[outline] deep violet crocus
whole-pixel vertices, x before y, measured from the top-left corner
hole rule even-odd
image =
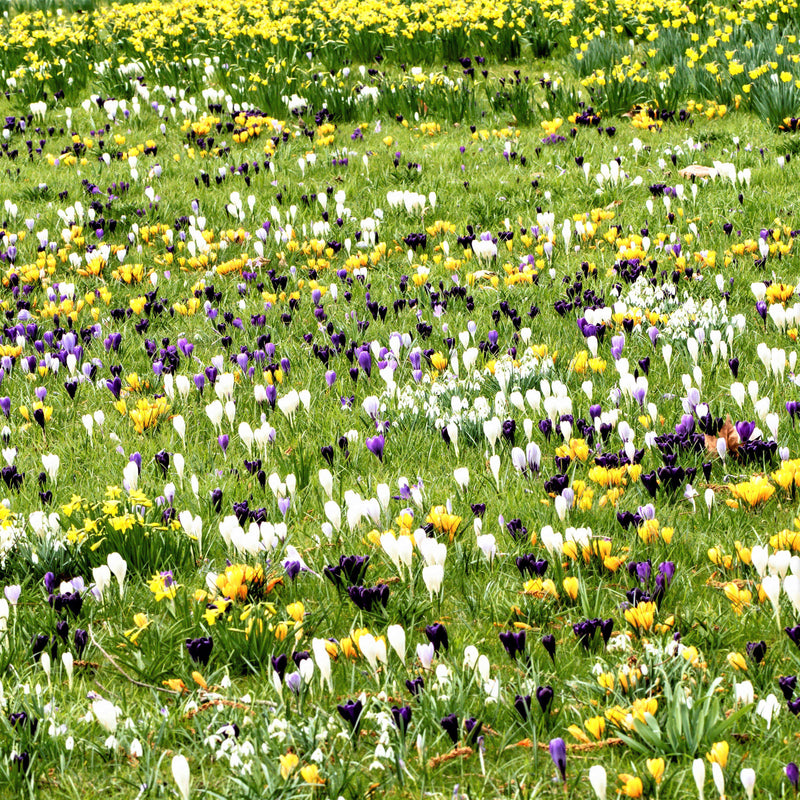
[[[532,700],[530,695],[521,696],[516,694],[514,702],[514,708],[520,716],[524,723],[527,721],[529,716],[532,703]]]
[[[385,437],[381,434],[375,435],[377,436],[367,438],[365,443],[368,450],[374,454],[382,463],[385,444]]]
[[[544,648],[550,656],[552,661],[555,662],[556,642],[555,636],[551,634],[548,634],[542,637],[541,642]]]
[[[445,651],[449,649],[449,638],[445,626],[440,623],[436,623],[426,627],[425,632],[427,637],[437,653],[443,650]]]
[[[526,638],[526,632],[522,630],[517,632],[513,631],[503,632],[499,633],[499,638],[510,658],[515,659],[518,654],[524,654]]]
[[[200,637],[192,639],[186,639],[186,647],[192,660],[204,666],[207,665],[213,648],[213,641],[211,637]]]
[[[337,705],[337,710],[342,719],[349,724],[353,733],[357,733],[360,724],[363,707],[363,703],[359,700],[354,701],[348,701],[344,704]]]

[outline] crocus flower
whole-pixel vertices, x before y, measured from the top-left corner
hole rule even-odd
[[[800,783],[800,769],[795,762],[789,762],[784,769],[786,775],[793,787],[796,794]]]
[[[391,711],[394,723],[398,729],[402,734],[406,733],[411,720],[412,710],[410,706],[404,706],[400,707],[396,706],[392,706]]]
[[[442,728],[450,737],[454,745],[458,742],[459,734],[459,725],[457,716],[453,712],[440,720],[440,724]]]
[[[590,784],[595,792],[598,800],[606,800],[607,794],[607,774],[605,768],[601,765],[594,765],[589,770],[589,778]]]
[[[756,774],[754,769],[750,768],[743,768],[740,774],[740,778],[748,800],[752,800],[754,792],[754,788],[756,779]]]
[[[76,652],[79,657],[83,654],[88,642],[88,634],[86,630],[76,629],[74,635],[74,643]]]
[[[4,593],[6,598],[11,605],[16,605],[18,601],[21,594],[21,585],[9,585],[4,588]]]
[[[286,677],[285,682],[287,686],[294,694],[298,694],[302,685],[302,677],[299,671],[295,671]]]
[[[382,463],[385,444],[385,438],[381,433],[373,437],[368,437],[365,442],[367,449],[375,455]]]
[[[543,646],[550,656],[552,661],[555,662],[556,640],[554,635],[549,634],[544,636],[543,636],[541,641]]]
[[[797,683],[797,676],[786,676],[784,677],[779,677],[778,680],[779,686],[786,700],[788,701],[792,700]]]
[[[445,626],[439,623],[435,623],[426,627],[425,631],[428,638],[437,653],[441,650],[449,650],[449,638]]]
[[[516,694],[514,703],[514,707],[518,714],[519,714],[523,721],[527,721],[531,709],[532,699],[530,695],[521,696]]]
[[[274,671],[278,677],[279,681],[283,681],[284,676],[288,665],[288,657],[283,653],[276,656],[272,656],[271,659],[272,666]]]
[[[200,637],[193,639],[190,638],[186,639],[186,646],[192,660],[204,666],[208,664],[209,659],[213,646],[213,641],[211,637]]]
[[[353,733],[357,733],[360,724],[363,707],[361,700],[347,701],[345,704],[337,705],[337,710],[342,719],[349,724]]]
[[[549,751],[552,759],[560,774],[562,782],[566,782],[566,744],[563,739],[559,737],[551,740],[549,744]]]
[[[172,774],[176,784],[181,800],[189,800],[190,794],[190,784],[191,780],[189,764],[185,756],[179,754],[173,757],[171,765]]]
[[[547,685],[536,688],[536,698],[544,714],[546,714],[550,705],[551,705],[554,695],[554,691],[552,687]]]
[[[512,659],[516,658],[517,654],[521,654],[524,652],[526,639],[526,632],[523,630],[516,632],[515,631],[501,632],[499,635],[500,640],[504,647],[507,653]]]

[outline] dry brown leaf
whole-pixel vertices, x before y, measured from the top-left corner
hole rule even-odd
[[[711,454],[718,454],[717,445],[718,440],[721,439],[725,441],[728,452],[735,456],[738,454],[738,449],[740,442],[740,438],[731,418],[728,414],[724,423],[717,436],[706,434],[705,437],[706,449]]]
[[[679,170],[679,175],[684,178],[708,178],[716,176],[716,171],[711,167],[697,164],[693,164]]]
[[[428,767],[431,769],[435,768],[442,764],[457,758],[468,757],[472,755],[474,751],[471,747],[466,746],[462,747],[457,747],[447,753],[430,758],[428,762]]]
[[[613,737],[602,740],[576,743],[569,743],[566,745],[569,752],[584,752],[606,747],[613,747],[623,745],[624,741],[621,738]],[[548,749],[550,744],[540,741],[538,745],[540,749]]]

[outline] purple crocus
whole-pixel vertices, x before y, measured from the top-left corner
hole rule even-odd
[[[549,634],[542,637],[541,642],[543,646],[547,652],[550,656],[552,661],[555,662],[556,642],[555,635]]]
[[[536,698],[544,714],[546,714],[554,698],[554,691],[552,687],[548,685],[537,687],[535,694],[536,694]]]
[[[549,750],[551,757],[561,776],[562,782],[566,782],[566,745],[563,739],[559,737],[551,740],[549,744]]]
[[[454,745],[458,742],[459,734],[459,727],[458,718],[454,712],[440,719],[440,725],[442,728],[448,735],[451,739]]]
[[[377,436],[367,438],[365,443],[368,450],[378,457],[381,462],[383,461],[383,457],[385,444],[385,437],[381,434],[375,435]]]
[[[399,731],[403,734],[405,734],[409,727],[412,715],[412,710],[410,706],[404,706],[400,707],[396,706],[392,706],[391,711],[394,722]]]
[[[426,627],[425,632],[431,644],[433,644],[436,652],[449,649],[449,638],[445,626],[440,623],[436,623]]]
[[[514,702],[514,708],[520,716],[524,723],[527,721],[529,716],[532,701],[530,695],[521,696],[516,694]]]
[[[513,631],[501,632],[499,638],[510,658],[515,659],[518,654],[524,654],[526,638],[526,632],[523,630],[517,632]]]
[[[798,785],[800,782],[800,770],[795,762],[789,762],[786,766],[784,772],[791,783],[796,794],[798,790]]]
[[[344,704],[337,705],[337,710],[339,714],[350,726],[352,731],[356,733],[360,725],[361,717],[363,709],[363,703],[359,700],[354,701],[349,701]]]
[[[298,694],[302,685],[302,677],[297,670],[286,677],[285,682],[287,686],[294,694]]]
[[[371,377],[372,359],[369,350],[361,350],[358,355],[358,366],[366,373],[367,377]]]
[[[211,637],[200,637],[195,639],[190,638],[185,641],[187,650],[192,660],[204,666],[208,664],[210,655],[213,648],[213,641]]]

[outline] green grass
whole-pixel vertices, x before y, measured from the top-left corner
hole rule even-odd
[[[52,85],[23,74],[2,105],[7,120],[0,174],[5,239],[0,246],[4,324],[39,326],[5,335],[0,397],[9,397],[2,479],[9,512],[0,529],[0,584],[21,589],[0,644],[0,796],[179,797],[170,767],[176,753],[189,758],[192,797],[585,797],[589,767],[605,767],[611,796],[620,789],[619,774],[641,777],[644,797],[694,796],[693,760],[707,761],[706,793],[714,792],[707,755],[715,741],[729,743],[725,795],[744,798],[739,771],[754,768],[758,797],[781,798],[793,791],[782,769],[795,758],[796,718],[783,698],[777,678],[796,674],[800,653],[783,629],[798,623],[791,580],[781,594],[779,623],[769,601],[759,602],[760,576],[736,548],[800,549],[778,532],[800,528],[796,490],[780,486],[800,444],[788,403],[798,399],[791,368],[796,322],[782,330],[757,312],[753,282],[795,284],[797,134],[775,132],[789,106],[754,113],[747,104],[711,119],[693,103],[726,100],[727,84],[704,94],[684,74],[662,89],[690,118],[642,131],[624,115],[643,86],[627,82],[602,98],[600,126],[573,124],[584,66],[570,57],[567,36],[533,37],[518,56],[510,39],[466,77],[458,35],[426,51],[423,38],[393,47],[368,30],[357,43],[299,56],[261,85],[249,80],[265,57],[199,36],[179,43],[190,55],[232,57],[228,68],[143,60],[145,95],[128,118],[82,102],[94,92],[133,104],[131,78],[112,68],[70,88],[58,59],[72,44],[51,43]],[[720,455],[712,440],[652,441],[686,423],[692,386],[714,420],[751,421],[789,457]],[[414,548],[410,569],[397,570],[379,535],[405,527],[441,542],[446,553],[441,589],[431,590],[425,543]],[[388,603],[362,610],[323,573],[344,555],[370,556],[359,586],[389,586]],[[338,643],[328,686],[317,665],[299,692],[275,688],[273,661],[307,651],[320,663],[318,639]],[[635,588],[651,595],[660,563],[676,565],[651,629],[637,632],[624,613]],[[230,564],[262,570],[264,583],[216,617],[225,588],[214,580]],[[406,630],[405,662],[391,649],[377,670],[352,641],[361,628],[384,638],[393,624]],[[625,452],[625,422],[642,470],[624,473],[620,492],[608,491],[593,459]],[[717,160],[751,172],[750,183],[682,178],[680,169]],[[224,94],[277,118],[244,141]],[[548,533],[589,528],[595,553],[549,553]],[[545,559],[556,597],[526,589],[516,558]],[[218,397],[206,369],[233,374],[232,406],[215,427],[206,409]],[[485,414],[459,419],[458,445],[442,436],[453,398],[484,399]],[[79,614],[48,603],[47,574],[57,583],[83,578]],[[775,472],[767,501],[734,508],[733,485]],[[611,310],[594,364],[576,319]],[[450,643],[426,671],[417,651],[434,623],[445,625]],[[654,290],[678,292],[674,301],[633,295],[629,275],[643,260]],[[592,67],[624,57],[627,34],[592,43]],[[539,473],[520,474],[512,450],[527,445],[526,425],[542,455]],[[90,592],[115,552],[127,563],[122,591],[113,574],[101,600]],[[138,433],[130,412],[166,393],[167,411]],[[614,620],[608,645],[597,631],[583,646],[573,626],[591,619]],[[667,472],[652,498],[647,476],[665,466],[697,471],[670,490]],[[570,743],[563,788],[546,746],[558,737]],[[120,707],[114,736],[90,712],[101,697]],[[459,236],[496,237],[497,257],[483,262]],[[660,533],[618,521],[651,502]],[[446,400],[430,420],[413,392],[440,388]],[[589,733],[595,716],[606,720],[598,746],[580,747],[570,725]],[[335,707],[361,696],[365,710],[355,733]],[[193,662],[185,641],[210,636],[214,643],[207,664]],[[544,484],[560,474],[576,495],[576,503],[559,518],[560,488]],[[516,659],[508,656],[498,634],[525,630],[528,638]],[[67,357],[57,370],[37,363],[78,345],[73,386]],[[392,208],[387,194],[419,192],[423,209]],[[334,528],[321,470],[329,468],[342,527]],[[785,351],[785,371],[765,369],[761,344]],[[723,310],[727,320],[680,318],[693,304]],[[393,392],[377,362],[399,347]],[[494,417],[516,431],[491,442],[482,423]],[[188,262],[202,251],[199,216],[213,234],[206,264]],[[99,275],[91,274],[89,246],[112,248]],[[142,458],[137,492],[122,486],[134,453]],[[51,674],[32,653],[36,636],[48,636]],[[292,391],[310,393],[291,419],[279,408]],[[74,305],[55,309],[50,293],[74,283]],[[359,71],[371,48],[387,54],[374,76]],[[38,275],[37,233],[57,246]],[[506,284],[530,256],[536,281]],[[119,266],[142,265],[138,285],[113,276]],[[392,706],[412,708],[407,733],[392,722]],[[16,123],[47,90],[45,116]],[[504,385],[503,367],[509,347],[523,363]],[[200,537],[176,520],[186,510],[203,521]],[[665,758],[664,780],[656,787],[646,759]],[[282,98],[297,93],[310,107],[293,117]],[[737,683],[752,681],[754,703],[736,703]],[[386,440],[380,459],[367,446],[379,423]],[[440,722],[452,713],[458,716],[457,749]],[[653,574],[639,582],[626,565],[647,561]],[[768,724],[759,710],[772,694],[780,711]],[[513,707],[516,695],[533,697],[526,721]],[[53,415],[41,426],[32,413],[41,397]],[[122,153],[141,146],[134,180]],[[176,586],[159,598],[159,574],[169,570]],[[61,458],[56,479],[43,474],[47,454]],[[291,547],[310,568],[291,578]],[[535,690],[552,686],[553,702],[542,712]],[[706,334],[695,359],[687,341],[701,326]],[[761,664],[746,655],[747,644],[765,641]],[[315,788],[299,770],[314,764],[323,782]],[[631,391],[646,372],[647,394],[640,406]],[[757,385],[738,405],[733,381]],[[59,514],[58,525],[44,530],[35,513]],[[620,159],[618,182],[595,176]],[[214,117],[207,130],[187,131],[205,112]],[[758,239],[769,229],[773,251],[763,258]],[[405,682],[418,676],[426,686],[416,699]],[[356,99],[363,84],[376,88],[376,101]],[[173,388],[157,363],[175,361]],[[470,470],[466,490],[452,476],[457,467]],[[371,347],[370,376],[355,351]],[[82,654],[73,639],[76,628],[89,632]],[[733,582],[752,597],[735,606]],[[102,58],[100,37],[82,58]],[[278,403],[257,399],[272,382]],[[375,227],[379,247],[358,244]],[[470,718],[480,725],[481,740],[462,726]],[[794,574],[778,555],[771,572]],[[566,442],[558,425],[568,413],[572,418]],[[71,684],[61,657],[76,659]],[[374,421],[362,403],[379,398]],[[250,447],[244,423],[261,431]],[[554,660],[540,642],[555,636]],[[430,527],[450,504],[441,531]],[[718,331],[727,350],[711,351]],[[24,476],[16,489],[10,463]]]

